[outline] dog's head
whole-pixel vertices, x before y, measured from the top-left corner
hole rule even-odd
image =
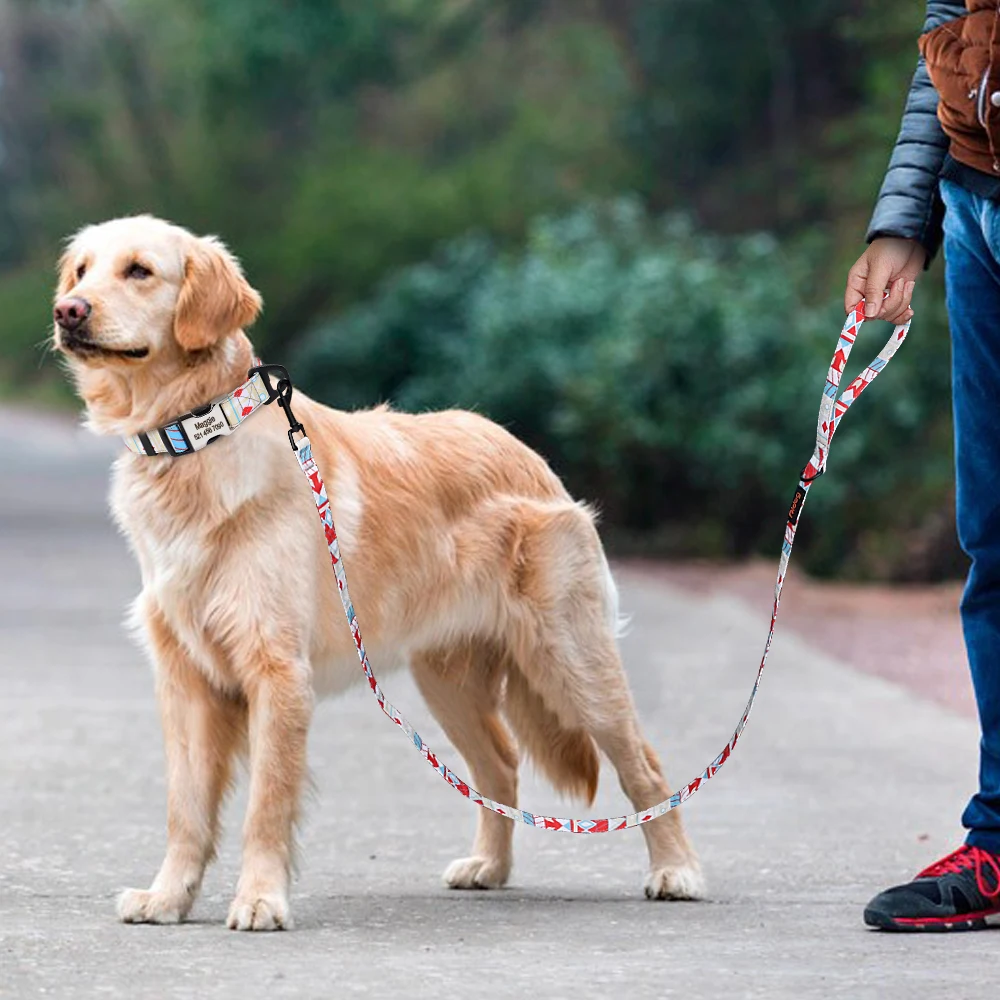
[[[85,228],[73,237],[60,262],[54,313],[54,346],[67,357],[81,389],[99,384],[135,396],[135,387],[148,380],[165,387],[180,373],[190,374],[191,368],[220,353],[214,350],[254,321],[261,309],[261,298],[246,280],[235,257],[214,237],[197,237],[179,227],[146,215],[118,219]]]

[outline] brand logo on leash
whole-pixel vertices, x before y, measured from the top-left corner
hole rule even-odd
[[[792,526],[796,525],[803,506],[803,502],[806,495],[806,490],[801,486],[796,489],[788,514],[788,523]]]

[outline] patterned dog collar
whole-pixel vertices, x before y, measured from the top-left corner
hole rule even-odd
[[[135,454],[147,456],[168,455],[175,457],[199,451],[218,438],[229,435],[252,413],[273,398],[260,372],[254,370],[250,379],[229,394],[175,418],[162,426],[124,438],[126,446]]]

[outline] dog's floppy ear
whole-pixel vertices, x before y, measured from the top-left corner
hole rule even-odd
[[[253,323],[262,308],[261,296],[246,280],[238,262],[222,243],[213,237],[204,237],[196,240],[188,252],[185,264],[185,276],[176,307],[174,322],[174,334],[179,345],[187,351],[197,351],[210,346],[228,335]]]

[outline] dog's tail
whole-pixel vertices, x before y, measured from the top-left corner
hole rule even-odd
[[[517,738],[519,745],[556,789],[571,796],[585,800],[588,805],[593,801],[597,789],[600,765],[597,747],[589,734],[581,728],[566,728],[531,687],[524,675],[509,658],[504,703],[504,713]]]

